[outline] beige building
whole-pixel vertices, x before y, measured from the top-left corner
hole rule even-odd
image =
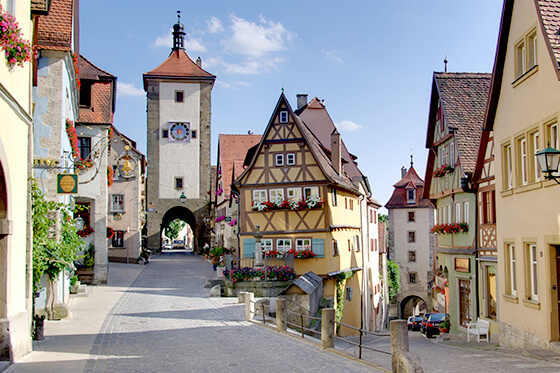
[[[31,99],[32,75],[32,62],[25,62],[22,66],[9,64],[2,49],[0,56],[0,273],[0,360],[15,361],[31,350],[32,291],[31,276],[31,237],[29,224],[30,212],[28,182],[31,172],[32,147],[30,143],[32,126],[32,103]],[[11,2],[1,1],[3,12],[13,15],[17,21],[23,38],[30,41],[33,34],[33,21],[30,17],[30,1],[19,1]]]
[[[497,220],[498,280],[498,315],[501,344],[525,348],[559,347],[560,337],[560,208],[558,201],[560,186],[556,182],[545,180],[537,165],[534,154],[548,146],[559,149],[558,125],[560,114],[560,45],[558,41],[559,14],[560,0],[515,1],[505,0],[494,66],[494,71],[488,108],[486,113],[485,130],[494,130],[496,176],[495,176]]]

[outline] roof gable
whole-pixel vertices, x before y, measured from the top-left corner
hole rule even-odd
[[[143,75],[144,85],[144,89],[146,89],[146,80],[155,78],[166,79],[185,79],[198,81],[203,80],[209,81],[213,83],[216,77],[204,70],[197,64],[193,62],[184,50],[178,49],[172,51],[168,58],[157,67]]]

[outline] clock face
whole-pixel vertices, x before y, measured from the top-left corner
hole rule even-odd
[[[184,141],[189,139],[189,127],[187,123],[173,123],[170,127],[169,131],[171,139],[175,141]]]

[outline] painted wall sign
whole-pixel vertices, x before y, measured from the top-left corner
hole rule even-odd
[[[59,166],[59,160],[52,158],[34,158],[33,162],[33,166],[36,168],[54,168]]]
[[[78,194],[78,174],[57,174],[57,194]]]
[[[455,271],[460,272],[470,272],[470,259],[468,258],[455,258]]]

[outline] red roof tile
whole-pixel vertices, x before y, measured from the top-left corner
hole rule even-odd
[[[243,163],[248,149],[260,142],[262,135],[245,135],[219,134],[218,155],[218,167],[221,167],[221,173],[225,200],[229,198],[231,190],[230,186],[234,179],[242,173],[243,169]],[[234,171],[238,175],[233,175]]]
[[[412,166],[401,180],[394,185],[395,189],[390,199],[385,206],[387,209],[406,208],[433,207],[429,200],[422,197],[424,188],[424,182],[417,174],[413,166]],[[413,204],[407,202],[407,188],[416,188],[416,202]]]
[[[37,45],[38,49],[45,49],[69,51],[72,50],[73,34],[73,0],[52,0],[49,10],[48,15],[42,15],[38,17],[37,38]]]
[[[537,0],[538,7],[545,33],[556,60],[556,68],[558,68],[560,64],[560,36],[557,35],[560,30],[560,0]]]
[[[204,70],[194,62],[189,57],[184,50],[178,50],[173,50],[165,61],[156,68],[144,74],[144,85],[146,88],[146,78],[190,78],[208,80],[214,81],[216,77]]]

